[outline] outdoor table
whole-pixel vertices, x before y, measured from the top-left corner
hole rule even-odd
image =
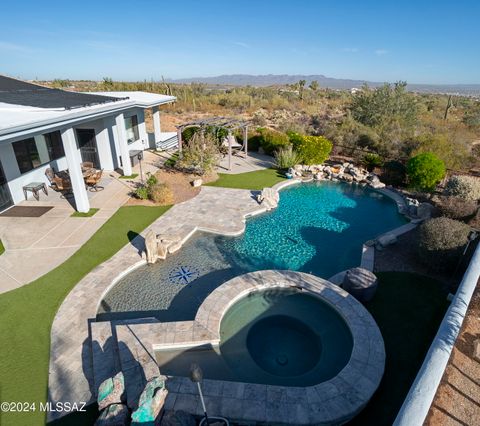
[[[26,201],[28,199],[27,194],[28,191],[32,192],[36,200],[39,201],[39,191],[42,190],[47,196],[48,194],[47,185],[43,182],[33,182],[23,186],[23,190]]]

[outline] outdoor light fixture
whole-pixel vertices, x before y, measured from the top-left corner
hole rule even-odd
[[[190,370],[190,378],[193,383],[197,383],[197,385],[204,414],[204,418],[201,420],[199,425],[201,426],[205,424],[208,426],[209,425],[209,418],[207,414],[205,403],[201,387],[201,382],[203,378],[203,372],[199,365],[192,362]],[[223,422],[225,426],[229,426],[228,420],[222,417],[211,417],[210,419]]]
[[[142,168],[142,166],[143,152],[141,151],[137,154],[137,158],[139,161],[140,174],[142,185],[144,182]]]
[[[199,393],[204,413],[204,419],[207,425],[209,425],[208,414],[207,416],[206,408],[201,388],[201,384],[200,384],[203,378],[203,372],[198,364],[193,363],[191,366],[190,374],[190,378],[193,383],[197,383]]]

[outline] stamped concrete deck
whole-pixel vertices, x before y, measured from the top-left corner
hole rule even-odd
[[[67,402],[90,401],[94,393],[91,349],[90,342],[90,322],[95,319],[98,306],[103,294],[115,283],[114,278],[145,262],[143,235],[151,228],[157,233],[177,234],[185,241],[197,230],[233,235],[241,234],[245,227],[245,217],[265,211],[255,200],[251,191],[225,188],[203,187],[198,196],[183,203],[174,206],[128,245],[124,247],[109,260],[96,268],[77,284],[63,302],[52,324],[51,339],[51,349],[49,371],[49,399],[54,402],[59,401]],[[52,418],[59,414],[51,413]]]

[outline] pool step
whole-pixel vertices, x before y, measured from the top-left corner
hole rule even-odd
[[[159,322],[154,318],[141,318],[143,319],[125,321],[118,323],[116,327],[118,348],[121,370],[124,374],[127,397],[127,404],[130,409],[135,410],[138,406],[139,397],[146,385],[147,381],[161,375],[151,347],[144,346],[141,339],[135,332],[135,326],[139,324],[145,325]]]
[[[91,335],[94,387],[95,397],[97,397],[98,388],[103,381],[110,377],[112,377],[119,372],[121,367],[114,322],[106,321],[104,322],[91,322]]]

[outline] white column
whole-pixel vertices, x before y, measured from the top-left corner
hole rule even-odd
[[[130,159],[129,154],[129,150],[127,138],[125,125],[124,114],[120,112],[115,118],[117,135],[118,137],[118,143],[122,160],[123,175],[128,176],[132,175],[132,171]]]
[[[50,159],[46,143],[45,137],[42,135],[36,135],[35,137],[34,135],[35,142],[37,149],[39,155],[40,163],[43,164],[50,162]]]
[[[160,115],[160,111],[158,106],[152,108],[153,115],[154,133],[155,139],[155,143],[159,142],[161,137],[161,132]]]
[[[149,140],[148,135],[146,129],[145,118],[145,114],[143,109],[139,109],[137,115],[138,120],[138,124],[139,136],[143,143],[145,149],[149,148]]]
[[[62,131],[61,134],[63,144],[73,191],[77,211],[86,213],[90,210],[90,206],[81,169],[81,158],[77,146],[73,128],[69,128]]]

